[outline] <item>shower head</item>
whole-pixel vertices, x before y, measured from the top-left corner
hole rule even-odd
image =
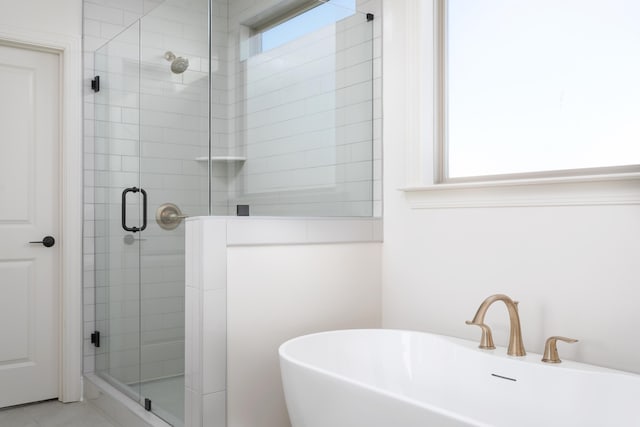
[[[182,57],[178,57],[172,62],[171,67],[171,71],[176,74],[180,74],[187,70],[189,63],[188,59]]]
[[[171,71],[176,74],[180,74],[187,70],[189,63],[188,59],[183,57],[177,57],[172,51],[167,51],[164,56],[166,60],[171,62]]]

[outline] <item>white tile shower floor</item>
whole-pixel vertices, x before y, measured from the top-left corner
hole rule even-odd
[[[86,402],[62,403],[56,400],[51,400],[42,402],[0,409],[0,427],[121,427],[109,419],[98,409],[91,404]]]

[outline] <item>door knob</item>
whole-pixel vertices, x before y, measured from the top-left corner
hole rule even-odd
[[[50,236],[46,236],[41,240],[43,241],[31,241],[28,243],[37,243],[41,244],[46,247],[50,247],[54,246],[55,242],[55,241],[54,237]]]

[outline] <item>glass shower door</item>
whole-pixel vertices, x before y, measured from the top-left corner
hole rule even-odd
[[[140,20],[140,159],[139,182],[148,194],[147,226],[140,244],[140,391],[143,397],[150,400],[153,412],[175,426],[184,425],[185,371],[185,220],[187,216],[207,215],[209,210],[208,187],[209,119],[209,53],[208,0],[167,0]]]
[[[96,373],[136,401],[143,402],[139,386],[141,373],[140,354],[140,250],[141,234],[138,229],[142,228],[141,214],[143,206],[141,198],[139,174],[139,156],[140,148],[138,111],[139,107],[139,25],[135,23],[95,53],[95,124],[94,185],[95,219],[95,258],[96,268],[95,308],[96,330],[94,334],[96,349],[95,367]]]
[[[95,53],[96,74],[101,79],[95,95],[95,187],[96,330],[100,335],[100,347],[96,348],[96,373],[145,407],[175,427],[184,425],[185,285],[185,227],[184,220],[187,215],[207,215],[209,211],[209,55],[208,0],[166,0]]]

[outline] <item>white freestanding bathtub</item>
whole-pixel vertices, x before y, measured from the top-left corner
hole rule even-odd
[[[541,363],[541,355],[530,353],[524,357],[510,357],[503,346],[491,351],[477,349],[477,342],[419,332],[392,330],[346,330],[321,333],[299,337],[284,343],[279,350],[282,376],[287,406],[293,427],[445,427],[478,426],[517,427],[573,426],[578,427],[625,427],[640,426],[640,375],[631,374],[568,361],[555,365]]]

